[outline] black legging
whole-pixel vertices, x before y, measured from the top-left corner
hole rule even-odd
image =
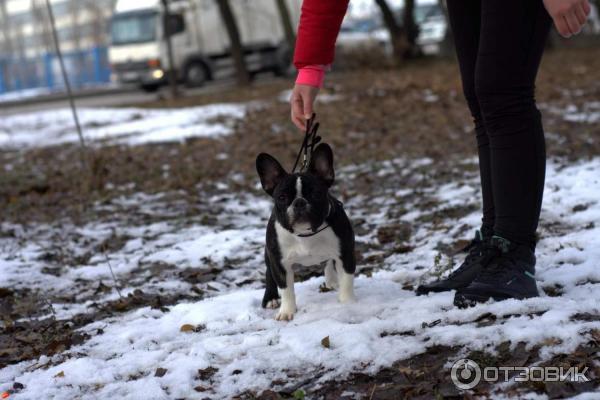
[[[447,0],[450,22],[455,41],[465,96],[474,119],[478,147],[483,203],[483,230],[487,233],[493,233],[517,243],[529,245],[535,249],[535,233],[538,224],[543,194],[545,174],[545,143],[540,114],[535,104],[534,92],[536,75],[552,20],[540,0]]]

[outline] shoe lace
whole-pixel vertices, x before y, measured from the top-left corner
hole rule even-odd
[[[498,256],[494,260],[484,267],[481,273],[481,278],[485,280],[489,278],[499,278],[510,273],[514,268],[516,264],[515,260],[510,253],[503,253],[498,250]]]
[[[449,275],[449,279],[453,277],[460,273],[470,266],[475,259],[484,257],[484,264],[486,259],[490,259],[497,255],[500,251],[496,247],[485,241],[475,239],[463,250],[468,251],[468,253],[463,264]]]
[[[514,257],[514,253],[510,251],[512,245],[510,241],[498,236],[493,236],[489,242],[489,246],[495,249],[495,253],[493,257],[482,270],[480,275],[481,279],[485,280],[489,278],[500,278],[505,275],[509,274],[511,270],[513,270],[517,263]]]

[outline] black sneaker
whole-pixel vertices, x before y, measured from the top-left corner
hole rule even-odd
[[[482,270],[475,280],[468,286],[457,291],[454,300],[454,305],[462,308],[471,306],[481,302],[485,302],[491,299],[497,301],[514,298],[522,299],[539,296],[534,275],[536,259],[532,250],[527,246],[516,244],[497,236],[493,236],[489,243],[498,249],[498,255],[486,266]]]
[[[489,239],[483,237],[480,231],[478,230],[475,237],[469,246],[464,249],[468,253],[464,261],[459,268],[452,272],[447,278],[421,285],[416,290],[416,295],[423,295],[432,292],[440,292],[454,290],[466,287],[474,280],[481,270],[489,261],[495,257],[498,251],[497,248],[489,245]]]

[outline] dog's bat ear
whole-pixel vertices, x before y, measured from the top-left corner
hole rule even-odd
[[[262,153],[257,156],[256,163],[256,168],[261,181],[261,184],[263,188],[268,194],[272,196],[274,190],[287,174],[279,162],[275,158],[270,155],[265,153]]]
[[[327,185],[329,187],[334,183],[335,174],[333,164],[333,153],[331,147],[325,143],[320,143],[313,152],[308,169],[309,173],[322,179]]]

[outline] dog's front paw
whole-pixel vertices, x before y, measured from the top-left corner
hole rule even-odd
[[[275,318],[276,320],[281,321],[289,321],[293,320],[295,310],[293,309],[288,309],[280,308],[280,309]]]
[[[279,308],[281,304],[281,300],[278,298],[268,301],[267,304],[266,303],[265,308],[270,309],[274,309]]]
[[[353,293],[343,293],[343,292],[339,294],[338,299],[341,303],[351,303],[356,302],[356,298]]]

